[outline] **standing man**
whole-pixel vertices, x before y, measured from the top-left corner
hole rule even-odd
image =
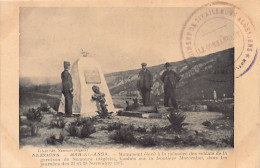
[[[170,63],[166,63],[164,66],[166,70],[163,73],[160,78],[163,82],[164,84],[164,105],[165,107],[169,107],[169,98],[171,101],[173,106],[177,111],[178,107],[176,100],[176,85],[179,81],[181,78],[175,71],[171,70],[171,65]]]
[[[65,114],[67,115],[71,115],[72,113],[73,96],[72,94],[73,90],[73,87],[72,78],[69,72],[70,68],[70,62],[65,61],[64,64],[64,70],[61,74],[62,84],[62,92],[65,98]]]
[[[139,72],[137,84],[138,89],[140,92],[143,100],[143,104],[144,106],[148,106],[150,102],[150,95],[151,89],[153,85],[153,77],[150,71],[146,68],[147,64],[145,63],[140,64],[142,65],[142,70]]]

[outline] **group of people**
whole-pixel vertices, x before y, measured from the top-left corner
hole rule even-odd
[[[171,68],[171,64],[169,63],[164,64],[165,70],[161,76],[160,75],[160,79],[164,84],[164,106],[169,107],[169,101],[171,100],[172,104],[175,109],[179,109],[176,100],[176,85],[179,81],[181,79],[179,75],[174,71]],[[147,106],[151,104],[150,99],[150,93],[152,89],[153,85],[153,76],[151,72],[147,69],[147,65],[146,63],[142,63],[142,68],[138,76],[137,87],[141,94],[144,106]],[[72,78],[69,71],[70,69],[70,62],[65,61],[64,64],[64,70],[61,74],[62,84],[62,92],[65,98],[65,114],[67,115],[71,115],[72,113],[73,97],[72,91],[73,93],[73,85]]]
[[[171,69],[171,64],[169,63],[164,64],[165,70],[163,73],[160,77],[160,79],[164,84],[164,105],[165,107],[169,107],[169,104],[170,100],[173,106],[176,110],[178,109],[178,105],[176,99],[176,85],[179,81],[181,78],[175,71]],[[150,105],[150,93],[152,89],[153,85],[153,77],[151,72],[147,69],[147,65],[146,63],[142,63],[142,70],[139,72],[137,84],[138,90],[140,91],[142,98],[144,107]]]

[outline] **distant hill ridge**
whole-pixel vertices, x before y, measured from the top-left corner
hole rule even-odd
[[[234,80],[234,69],[233,65],[234,61],[234,47],[226,50],[207,55],[208,56],[189,58],[185,60],[170,63],[175,71],[180,74],[182,78],[177,87],[178,87],[177,91],[180,98],[203,99],[212,99],[214,89],[218,93],[218,97],[233,97],[234,88],[233,78]],[[118,72],[105,75],[109,87],[112,95],[137,95],[138,93],[136,86],[138,75],[139,69],[134,70]],[[154,79],[154,85],[152,89],[152,94],[162,96],[163,92],[163,84],[159,78],[164,70],[164,64],[155,66],[149,67],[148,68],[153,75]]]
[[[208,99],[213,99],[213,91],[216,90],[219,97],[233,97],[234,87],[234,47],[229,49],[211,54],[206,56],[189,58],[181,61],[175,62],[171,62],[172,67],[176,72],[180,74],[182,78],[178,85],[177,93],[179,99]],[[139,69],[135,69],[126,71],[116,72],[105,74],[105,77],[112,95],[131,96],[137,96],[138,92],[136,86],[138,75]],[[52,78],[48,79],[36,78],[20,78],[20,88],[29,88],[34,87],[35,91],[40,91],[41,93],[56,94],[61,92],[60,78]],[[149,67],[148,68],[153,75],[154,79],[154,85],[152,89],[152,94],[161,97],[163,96],[163,85],[159,78],[161,73],[164,71],[164,64],[160,64],[160,65]]]

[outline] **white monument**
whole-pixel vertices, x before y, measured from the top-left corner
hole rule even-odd
[[[94,93],[92,89],[94,85],[99,87],[100,91],[105,94],[105,96],[108,112],[115,112],[114,106],[111,95],[106,82],[104,75],[98,62],[92,57],[88,56],[88,53],[83,51],[82,54],[84,55],[76,61],[73,65],[71,69],[71,73],[73,84],[73,99],[72,114],[79,114],[86,117],[90,117],[95,116],[99,113],[95,112],[99,110],[100,106],[98,105],[96,101],[92,100],[92,96]],[[63,94],[60,103],[58,112],[66,113],[65,112],[65,104],[64,97]]]

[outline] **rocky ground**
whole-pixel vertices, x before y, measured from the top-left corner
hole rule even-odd
[[[78,117],[62,117],[66,123],[65,128],[51,128],[50,125],[51,120],[57,116],[50,113],[42,113],[44,118],[39,122],[35,122],[39,129],[35,136],[21,134],[21,127],[27,127],[20,125],[20,147],[36,146],[41,147],[49,146],[46,140],[49,137],[54,135],[57,139],[61,133],[65,137],[62,143],[56,143],[57,146],[68,147],[100,147],[104,148],[133,146],[138,147],[151,147],[155,148],[168,147],[176,148],[193,147],[214,148],[219,147],[233,147],[233,127],[234,129],[233,121],[219,112],[197,112],[185,111],[187,112],[182,112],[186,117],[183,128],[181,132],[177,132],[165,129],[171,124],[166,117],[157,119],[153,118],[143,118],[123,116],[119,116],[115,115],[109,119],[98,119],[94,121],[94,125],[96,132],[92,134],[87,138],[81,138],[72,136],[67,132],[69,123],[75,121]],[[123,125],[121,126],[129,129],[121,129],[115,128],[109,129],[113,124],[119,122]],[[127,140],[114,137],[125,133],[133,135],[133,137],[125,135]],[[159,107],[159,113],[164,113],[165,117],[169,113],[165,108]]]

